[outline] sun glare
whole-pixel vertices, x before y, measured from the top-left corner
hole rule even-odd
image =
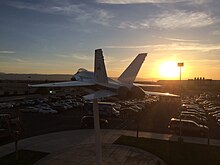
[[[168,61],[161,63],[160,68],[160,75],[162,78],[169,79],[177,78],[179,74],[179,68],[177,67],[177,63],[173,61]]]

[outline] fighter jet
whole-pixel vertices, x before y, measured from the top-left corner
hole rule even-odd
[[[94,68],[94,72],[81,68],[72,76],[71,81],[62,82],[48,83],[43,84],[29,85],[31,87],[49,87],[47,88],[56,87],[88,87],[95,86],[100,89],[92,93],[84,96],[84,100],[90,100],[108,97],[117,96],[122,99],[135,98],[143,98],[147,95],[157,95],[162,96],[179,97],[178,95],[167,93],[156,92],[148,91],[144,91],[141,87],[137,86],[134,82],[139,71],[148,53],[142,53],[137,55],[136,57],[124,71],[117,80],[108,77],[106,70],[103,53],[102,49],[96,49],[95,52]]]

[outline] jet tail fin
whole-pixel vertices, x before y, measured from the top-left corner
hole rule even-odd
[[[118,79],[120,81],[128,84],[132,84],[134,81],[141,67],[143,62],[144,62],[145,58],[147,55],[147,53],[140,53],[142,54],[138,54],[134,60],[132,62],[120,76]]]
[[[95,58],[94,71],[95,81],[98,83],[107,84],[108,82],[107,74],[105,66],[103,53],[102,49],[96,49],[95,52]]]

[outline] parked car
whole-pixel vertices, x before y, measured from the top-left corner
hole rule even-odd
[[[40,113],[47,114],[55,114],[59,112],[51,108],[46,107],[42,107],[39,111]]]
[[[205,120],[208,120],[207,117],[196,112],[188,111],[181,111],[181,114],[185,114],[194,115]]]
[[[207,121],[203,119],[196,116],[196,115],[182,114],[178,117],[185,120],[190,120],[194,121],[199,124],[206,125],[207,125]]]
[[[220,119],[219,120],[218,118],[217,123],[220,127]]]
[[[181,123],[179,118],[172,118],[168,126],[168,127],[170,130],[175,132],[175,133],[179,134],[180,130],[180,125],[181,127],[182,133],[198,133],[203,136],[206,135],[207,135],[209,128],[207,126],[203,125],[201,125],[197,123],[196,122],[191,120],[187,120],[181,119]]]
[[[200,115],[205,116],[206,116],[206,113],[204,111],[192,109],[186,109],[186,111],[199,113]]]
[[[3,138],[10,137],[10,117],[12,117],[8,114],[0,114],[0,139]]]
[[[81,128],[94,128],[94,117],[92,116],[83,116],[81,120]],[[100,123],[100,127],[103,128],[107,128],[108,126],[108,121],[109,120],[100,118],[99,121]]]
[[[5,129],[9,127],[10,118],[11,118],[10,114],[0,114],[0,128]]]
[[[108,102],[98,102],[99,112],[100,116],[107,117],[111,117],[116,116],[114,117],[119,117],[120,113],[120,111],[118,111],[114,108],[115,104],[116,103]],[[93,113],[93,103],[91,102],[87,102],[84,104],[84,108],[88,115],[92,115]]]
[[[207,109],[208,114],[211,113],[212,113],[216,111],[220,110],[220,109],[219,105],[218,107],[212,107],[214,108]]]
[[[220,114],[220,110],[216,110],[208,113],[211,117],[212,116],[216,114]]]

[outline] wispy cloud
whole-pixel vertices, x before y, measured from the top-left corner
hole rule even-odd
[[[139,21],[135,22],[130,22],[126,21],[128,22],[121,22],[118,27],[122,29],[142,29],[149,28],[149,22],[148,21],[144,21],[138,22]]]
[[[215,23],[216,21],[216,19],[211,16],[211,15],[204,12],[190,12],[179,10],[174,10],[176,11],[169,12],[165,12],[159,15],[155,18],[153,22],[155,26],[163,28],[167,28],[171,29],[178,28],[189,28],[202,27],[210,25]]]
[[[194,60],[186,60],[185,64],[189,66],[188,67],[194,68],[198,68],[198,67],[202,69],[207,70],[208,67],[208,70],[212,70],[212,75],[213,73],[216,74],[215,68],[218,71],[220,66],[220,60],[218,59],[196,59]],[[202,72],[202,74],[206,74],[209,72]],[[219,75],[219,74],[217,71],[217,75]],[[201,67],[202,66],[204,67]]]
[[[154,45],[154,49],[157,50],[169,50],[190,51],[205,51],[220,50],[220,44],[207,44],[193,43],[179,42],[177,43],[168,44],[160,45]]]
[[[1,61],[4,61],[2,62],[7,61],[12,61],[22,63],[28,62],[28,61],[20,58],[14,57],[4,56],[0,56]]]
[[[95,14],[96,15],[96,19],[93,19],[92,22],[103,25],[109,25],[109,20],[112,18],[114,18],[113,14],[111,14],[106,11],[102,9],[98,10],[97,10]]]
[[[17,62],[20,62],[23,63],[28,61],[18,58],[15,58],[13,59]]]
[[[89,56],[79,53],[74,53],[76,54],[67,54],[69,55],[63,54],[58,54],[55,56],[63,59],[72,60],[70,59],[74,60],[73,59],[77,60],[86,61],[92,60],[93,57]]]
[[[119,61],[123,63],[131,62],[133,59],[134,58],[127,58]]]
[[[114,57],[110,57],[112,56],[105,55],[104,57],[105,63],[114,64],[119,60]]]
[[[193,64],[198,63],[198,64],[203,63],[209,65],[207,64],[212,65],[214,64],[215,65],[219,65],[220,64],[220,60],[214,59],[195,59],[193,60],[187,60],[187,63],[195,63]]]
[[[150,18],[144,20],[134,21],[136,22],[127,21],[121,22],[118,27],[121,28],[126,29],[130,28],[131,29],[136,29],[151,28],[156,27],[162,29],[175,29],[180,28],[184,29],[204,27],[207,26],[217,23],[219,23],[220,21],[219,19],[212,16],[212,15],[205,12],[196,12],[190,11],[190,12],[183,10],[175,10],[173,11],[165,11],[159,14],[150,17]]]
[[[70,15],[78,13],[83,15],[86,13],[84,13],[85,11],[80,8],[84,5],[82,4],[76,4],[62,3],[64,4],[57,3],[54,1],[53,0],[50,4],[48,3],[36,3],[18,2],[11,2],[8,4],[16,8],[21,9],[25,9],[39,12],[46,13],[57,14],[61,14]]]
[[[96,0],[97,3],[112,4],[136,4],[151,3],[157,4],[164,3],[174,3],[185,2],[189,3],[200,4],[206,3],[210,0],[192,0],[194,1],[190,0]]]
[[[220,35],[220,30],[216,30],[211,33],[214,35]]]
[[[38,3],[16,2],[12,2],[8,4],[19,9],[24,9],[39,12],[51,14],[57,14],[66,16],[67,18],[71,20],[73,19],[81,23],[92,23],[99,24],[104,26],[109,25],[115,26],[122,29],[143,29],[151,27],[163,28],[167,29],[184,28],[191,28],[202,27],[214,24],[215,23],[220,21],[209,13],[192,11],[180,10],[168,10],[158,14],[149,16],[145,19],[133,21],[128,20],[124,21],[113,19],[115,17],[114,13],[107,10],[103,8],[99,8],[97,4],[94,8],[94,6],[89,5],[85,3],[76,3],[69,1],[64,1],[67,3],[61,3],[58,1],[51,1],[51,3]],[[188,0],[97,0],[96,3],[115,4],[122,4],[145,3],[173,3],[182,2],[193,3]],[[208,0],[195,0],[194,3],[202,3]]]
[[[179,43],[163,44],[145,45],[129,46],[125,45],[119,46],[104,46],[104,48],[115,49],[147,49],[157,51],[167,51],[171,50],[182,51],[205,51],[220,50],[220,44],[207,44],[193,43],[181,42],[177,42]]]
[[[42,3],[38,3],[36,4],[32,3],[16,2],[12,2],[8,4],[19,9],[23,9],[30,10],[43,13],[54,14],[62,15],[66,16],[70,19],[74,19],[82,23],[85,22],[90,22],[103,25],[108,25],[109,19],[113,18],[114,16],[105,10],[103,9],[92,8],[91,6],[87,6],[86,4],[74,4],[73,2],[69,1],[64,1],[68,3],[60,3],[57,1],[53,1],[50,3],[45,3],[47,4]]]
[[[88,56],[80,54],[74,54],[72,57],[79,60],[92,60],[92,57],[90,56]]]
[[[199,40],[183,39],[179,38],[175,38],[163,37],[159,37],[170,41],[184,42],[199,42]]]
[[[17,52],[11,51],[0,51],[0,54],[15,54]]]
[[[68,58],[72,56],[61,54],[59,54],[55,56],[62,58]]]

